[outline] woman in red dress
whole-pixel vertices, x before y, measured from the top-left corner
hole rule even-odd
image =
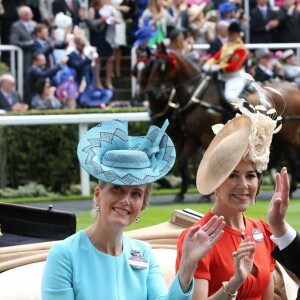
[[[276,111],[272,109],[265,114],[261,110],[263,106],[257,106],[248,110],[244,107],[245,103],[238,106],[243,114],[235,117],[225,125],[217,124],[213,129],[216,135],[206,152],[200,164],[197,175],[197,188],[200,193],[206,195],[214,193],[215,199],[214,205],[196,225],[202,225],[215,215],[224,217],[225,223],[224,234],[211,250],[198,264],[194,274],[195,280],[195,290],[192,299],[239,299],[266,300],[273,299],[274,291],[274,286],[272,274],[275,266],[275,261],[270,254],[276,246],[270,238],[272,234],[270,227],[264,220],[246,217],[244,214],[253,202],[254,205],[256,196],[259,191],[263,170],[266,170],[269,159],[269,150],[273,134],[276,130],[277,121],[268,116]],[[178,254],[176,264],[177,270],[181,259],[183,238],[188,231],[184,231],[178,239]]]

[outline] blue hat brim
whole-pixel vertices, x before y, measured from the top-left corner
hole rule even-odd
[[[218,9],[220,13],[224,13],[229,12],[236,10],[236,6],[233,4],[228,2],[224,2],[226,3],[221,4]]]
[[[108,102],[113,96],[113,91],[108,89],[103,89],[95,88],[91,90],[90,89],[86,89],[78,98],[78,104],[81,105],[85,104],[86,105],[90,107],[96,107],[102,104],[104,104]]]
[[[151,28],[143,28],[136,31],[135,36],[137,38],[133,45],[136,47],[144,44],[150,40],[152,38],[157,35],[157,30],[155,30]]]
[[[161,129],[155,126],[150,127],[146,136],[133,137],[128,135],[128,122],[117,120],[111,120],[102,123],[86,132],[78,144],[77,153],[80,164],[89,174],[101,181],[114,184],[129,186],[133,186],[142,185],[154,182],[167,174],[174,165],[176,156],[175,148],[173,142],[165,132],[165,129]],[[105,158],[111,154],[116,152],[124,155],[128,155],[129,159],[124,159],[123,164],[119,163],[115,163],[115,165],[108,165]],[[144,152],[149,161],[139,161],[144,155],[135,155]]]

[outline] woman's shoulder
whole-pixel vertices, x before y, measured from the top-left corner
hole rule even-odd
[[[84,230],[83,232],[82,230],[78,232],[59,242],[58,242],[51,247],[50,252],[68,252],[73,249],[79,249],[77,248],[80,244],[81,246],[85,241],[86,240]]]
[[[263,219],[259,219],[255,218],[245,217],[246,220],[248,224],[247,228],[249,225],[253,228],[258,228],[269,234],[271,232],[270,225]]]

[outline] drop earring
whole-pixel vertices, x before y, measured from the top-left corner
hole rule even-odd
[[[96,211],[99,212],[100,210],[100,208],[98,204],[96,204]]]
[[[215,191],[214,193],[215,201],[217,201],[217,192]]]
[[[256,203],[256,198],[254,198],[252,202],[253,205],[257,204]]]
[[[137,217],[135,221],[137,223],[141,222],[140,221],[140,217]]]

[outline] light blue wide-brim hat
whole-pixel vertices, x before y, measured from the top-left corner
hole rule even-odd
[[[167,119],[162,127],[150,126],[146,136],[140,136],[134,137],[128,135],[128,123],[120,120],[109,120],[101,123],[86,132],[79,142],[77,150],[77,154],[81,165],[90,175],[104,182],[128,186],[142,185],[154,182],[167,174],[171,169],[174,164],[176,156],[175,148],[173,142],[165,132],[169,123]]]

